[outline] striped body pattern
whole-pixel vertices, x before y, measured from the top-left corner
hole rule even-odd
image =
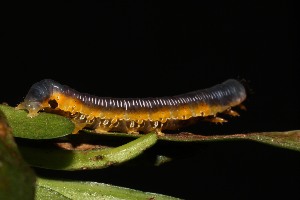
[[[208,118],[217,119],[216,114],[225,112],[233,115],[237,114],[230,108],[240,105],[246,98],[246,91],[243,85],[238,81],[233,79],[229,79],[220,84],[204,89],[174,96],[139,98],[121,98],[99,97],[85,93],[81,93],[67,86],[50,79],[45,79],[41,81],[33,84],[25,98],[16,108],[29,110],[28,116],[33,117],[37,115],[39,111],[51,112],[63,115],[68,117],[75,123],[75,129],[73,134],[84,128],[94,129],[98,133],[112,131],[131,133],[135,133],[142,132],[146,133],[154,131],[159,135],[163,134],[161,130],[177,130],[183,123],[195,118]]]

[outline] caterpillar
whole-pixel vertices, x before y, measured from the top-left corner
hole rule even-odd
[[[163,130],[175,130],[193,121],[198,118],[208,119],[213,122],[225,122],[226,120],[216,116],[220,113],[225,113],[235,116],[240,115],[230,108],[238,106],[246,99],[246,90],[244,86],[241,82],[234,79],[229,79],[217,85],[208,88],[177,95],[173,96],[138,98],[121,98],[99,97],[85,93],[81,93],[67,86],[50,79],[44,79],[32,85],[23,102],[17,105],[16,109],[24,109],[28,111],[28,116],[33,117],[37,115],[39,111],[49,112],[59,114],[70,118],[75,125],[74,134],[85,128],[94,130],[98,133],[113,131],[118,132],[124,132],[134,134],[141,132],[146,133],[155,131],[158,135],[163,135]]]

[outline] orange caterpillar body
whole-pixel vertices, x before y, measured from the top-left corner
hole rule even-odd
[[[166,97],[130,98],[121,98],[99,97],[84,93],[81,93],[65,85],[62,85],[50,79],[45,79],[34,84],[30,89],[23,102],[18,105],[16,109],[25,109],[29,112],[28,116],[33,117],[37,115],[39,111],[51,112],[64,115],[70,118],[74,123],[76,128],[73,133],[77,133],[80,129],[87,128],[94,129],[97,133],[112,131],[131,133],[135,133],[142,132],[146,133],[154,131],[159,135],[163,134],[161,130],[174,130],[181,126],[185,122],[198,118],[210,118],[211,121],[221,122],[226,121],[216,116],[219,113],[227,113],[233,115],[239,115],[230,108],[240,105],[246,98],[246,92],[244,87],[238,80],[230,79],[222,83],[209,88],[174,96]]]

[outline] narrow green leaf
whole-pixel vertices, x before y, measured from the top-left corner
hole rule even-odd
[[[37,184],[36,187],[35,200],[71,200],[71,198],[69,198],[54,190],[48,187],[40,186],[42,185]]]
[[[31,200],[34,198],[35,184],[35,174],[28,165],[24,161],[19,153],[13,137],[11,133],[11,129],[9,126],[3,113],[0,110],[0,199],[7,200],[13,200],[18,199]]]
[[[300,151],[300,130],[291,130],[293,131],[277,132],[269,132],[253,133],[246,135],[247,139],[249,139],[260,142],[264,143],[283,148],[285,148],[293,150]]]
[[[31,118],[27,116],[28,113],[24,110],[15,110],[15,108],[5,105],[0,105],[0,109],[7,117],[8,122],[13,130],[13,135],[16,137],[32,139],[47,139],[61,137],[72,133],[74,128],[74,124],[67,118],[59,115],[47,113],[40,113],[38,116]]]
[[[259,142],[271,145],[278,147],[290,149],[300,151],[300,130],[292,130],[288,131],[277,132],[275,131],[265,132],[245,133],[241,134],[221,135],[209,135],[211,136],[195,134],[187,132],[183,132],[178,134],[166,134],[162,136],[158,136],[158,140],[162,140],[174,142],[215,142],[220,141],[243,140],[250,140]],[[130,137],[133,138],[137,138],[143,136],[143,134],[136,135],[120,133],[103,133],[102,136],[109,137],[117,137],[121,138],[122,137],[126,138]],[[98,135],[88,130],[84,130],[88,138],[90,134],[91,135]]]
[[[172,141],[191,142],[212,142],[216,141],[237,140],[250,140],[267,144],[278,147],[285,148],[293,150],[300,151],[300,130],[290,130],[292,131],[276,132],[266,132],[248,133],[244,134],[222,135],[204,136],[191,134],[185,133],[187,134],[167,135],[160,138],[159,139]]]
[[[37,185],[40,187],[47,188],[53,190],[62,195],[71,199],[82,200],[112,200],[110,199],[117,200],[143,200],[147,199],[164,200],[171,200],[180,199],[173,197],[169,196],[155,193],[145,192],[137,190],[106,184],[94,182],[88,182],[65,180],[56,180],[52,179],[38,178]]]
[[[37,167],[53,169],[62,170],[73,170],[96,169],[103,168],[107,167],[111,165],[115,165],[129,160],[141,154],[145,150],[153,145],[157,140],[157,135],[154,133],[150,133],[135,140],[121,146],[114,148],[97,149],[89,150],[64,150],[55,148],[40,148],[28,146],[19,145],[20,150],[23,156],[28,163],[32,165]]]

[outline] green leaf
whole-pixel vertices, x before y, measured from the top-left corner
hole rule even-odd
[[[158,140],[168,141],[173,142],[213,142],[222,141],[245,140],[250,140],[270,145],[278,147],[285,148],[293,150],[300,151],[300,130],[292,130],[288,131],[284,131],[280,132],[273,131],[269,132],[265,132],[245,133],[241,134],[221,135],[203,135],[195,134],[187,132],[183,132],[178,134],[165,134],[162,136],[158,136]],[[120,137],[129,138],[137,138],[142,136],[142,134],[136,135],[120,133],[103,133],[102,136],[111,137],[115,137],[122,138]],[[98,135],[92,131],[88,130],[82,130],[87,134],[87,138],[90,135]]]
[[[44,199],[44,193],[46,198],[51,199],[48,195],[52,195],[43,188],[47,188],[52,191],[56,191],[55,195],[60,194],[66,197],[72,199],[81,200],[91,200],[95,199],[100,200],[100,199],[107,200],[113,199],[114,200],[133,200],[131,199],[138,200],[152,199],[159,200],[174,200],[179,198],[177,198],[160,194],[153,193],[140,191],[132,189],[106,184],[94,182],[88,182],[65,180],[56,180],[52,179],[38,178],[37,183],[38,187],[37,188],[39,195],[39,199]],[[42,188],[43,191],[38,191]]]
[[[40,186],[42,185],[37,184],[36,187],[35,200],[69,200],[71,199],[54,190],[48,187]]]
[[[20,155],[11,133],[11,129],[9,126],[3,113],[0,110],[0,199],[6,200],[15,199],[29,200],[34,198],[35,184],[35,174],[28,165],[24,161]]]
[[[47,139],[61,137],[72,133],[74,128],[74,124],[67,118],[59,115],[47,113],[39,113],[39,115],[35,117],[31,118],[27,116],[28,113],[24,110],[15,110],[15,108],[5,105],[0,105],[0,109],[7,117],[8,122],[13,130],[13,135],[16,137],[32,139]]]
[[[174,135],[166,135],[162,137],[159,139],[172,141],[191,142],[212,142],[216,141],[237,140],[250,140],[270,145],[278,147],[285,148],[293,150],[300,151],[300,130],[290,130],[292,131],[276,132],[264,132],[250,133],[242,134],[222,135],[204,136],[200,135],[196,135],[187,133]]]
[[[300,130],[291,130],[293,131],[277,132],[267,132],[255,133],[247,134],[246,138],[252,140],[263,143],[268,144],[279,147],[293,150],[300,151]]]
[[[63,170],[75,170],[94,169],[98,169],[107,167],[111,165],[116,165],[129,160],[141,154],[145,150],[155,144],[157,140],[157,135],[154,133],[150,133],[123,145],[115,148],[96,149],[88,150],[66,150],[55,148],[41,148],[23,145],[19,145],[20,150],[25,160],[30,164],[37,167],[52,169]]]

